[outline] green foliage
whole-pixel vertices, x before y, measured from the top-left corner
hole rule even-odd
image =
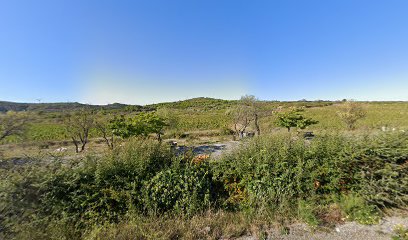
[[[222,161],[216,163],[215,172],[217,179],[225,184],[225,188],[230,194],[229,201],[241,207],[253,209],[273,209],[277,210],[290,208],[300,200],[308,199],[312,200],[319,196],[337,195],[349,192],[357,192],[370,204],[383,208],[386,207],[407,206],[407,186],[408,176],[405,162],[407,158],[408,136],[404,134],[377,136],[354,139],[343,136],[319,136],[309,143],[301,139],[297,139],[288,134],[272,137],[257,138],[243,146],[239,151],[228,156]]]
[[[345,164],[344,159],[339,157],[348,146],[346,141],[339,137],[335,137],[325,136],[315,139],[310,145],[306,145],[303,139],[294,140],[289,134],[272,137],[256,138],[253,142],[249,143],[239,151],[216,163],[217,167],[215,169],[217,178],[222,181],[230,192],[231,198],[234,199],[238,195],[244,193],[239,205],[254,209],[263,208],[278,209],[289,208],[300,199],[311,198],[318,194],[341,192],[345,186],[340,184],[344,174],[340,168]],[[228,189],[228,186],[237,185],[237,188]]]
[[[303,200],[300,200],[298,204],[298,216],[305,222],[310,226],[312,226],[314,227],[319,225],[320,223],[319,219],[316,217],[315,210],[315,206]]]
[[[60,124],[42,123],[37,123],[35,124],[30,124],[27,128],[27,130],[25,136],[26,140],[31,141],[44,141],[57,140],[66,139],[68,135],[68,134],[65,127]]]
[[[143,191],[144,199],[144,204],[146,211],[157,213],[161,213],[172,210],[176,211],[176,212],[190,215],[209,207],[211,202],[212,180],[211,172],[208,163],[203,163],[199,164],[188,164],[184,166],[176,166],[164,171],[160,172],[145,184]]]
[[[347,195],[341,196],[340,201],[340,205],[341,209],[345,212],[347,220],[356,221],[361,224],[370,225],[374,224],[378,224],[381,218],[377,208],[375,206],[367,204],[366,200],[364,198],[351,194]]]
[[[154,113],[143,113],[145,112],[139,114],[134,117],[125,118],[124,116],[116,117],[110,121],[110,127],[115,135],[119,136],[123,138],[128,138],[132,136],[147,136],[152,133],[156,134],[160,141],[160,135],[162,134],[163,130],[166,125],[164,119],[158,116]]]
[[[294,127],[298,129],[304,129],[309,126],[318,123],[318,121],[306,117],[302,114],[304,110],[303,108],[292,108],[288,111],[284,112],[278,112],[277,115],[276,124],[281,127],[287,128],[289,132],[291,128]]]
[[[133,138],[105,154],[72,162],[51,161],[47,159],[35,161],[31,164],[8,169],[1,167],[0,184],[0,226],[6,239],[14,237],[18,239],[31,238],[44,239],[49,233],[60,238],[76,239],[92,227],[121,222],[123,218],[133,214],[143,219],[148,215],[185,216],[192,218],[208,209],[215,210],[221,208],[226,211],[234,210],[251,215],[267,217],[280,215],[286,218],[299,218],[313,226],[323,223],[327,217],[321,212],[334,204],[350,219],[365,224],[375,224],[381,218],[380,210],[389,207],[406,207],[406,184],[408,177],[405,166],[408,155],[408,135],[404,133],[365,136],[319,135],[310,142],[289,133],[259,137],[246,141],[234,152],[216,161],[203,161],[188,154],[175,157],[168,147],[158,142]]]
[[[183,103],[166,103],[144,107],[139,111],[147,111],[157,107],[159,116],[169,125],[165,127],[166,132],[185,132],[209,130],[218,130],[222,129],[226,126],[230,128],[232,124],[229,116],[225,115],[225,111],[232,106],[236,105],[236,101],[228,101],[222,100],[218,101],[205,99],[203,100],[187,100],[188,104],[184,107]],[[309,126],[308,129],[318,132],[323,130],[336,131],[341,131],[347,127],[337,113],[339,112],[339,105],[334,102],[313,101],[299,102],[260,101],[258,106],[262,114],[259,115],[260,127],[264,133],[272,132],[275,127],[275,116],[263,115],[263,113],[268,113],[280,106],[285,109],[292,107],[303,107],[308,110],[303,113],[305,117],[317,120],[319,124]],[[61,109],[50,106],[41,114],[35,110],[26,113],[30,116],[30,121],[24,134],[20,137],[11,136],[3,143],[10,142],[17,143],[29,141],[47,141],[68,140],[68,134],[62,124],[66,117],[64,113]],[[408,104],[404,102],[367,102],[358,104],[364,104],[364,109],[366,113],[366,117],[357,121],[355,127],[360,130],[378,130],[384,126],[401,130],[408,130]],[[127,114],[124,118],[134,116],[139,110],[128,112],[119,108],[111,109],[106,106],[105,111],[113,115],[118,117],[122,114]],[[102,137],[101,133],[94,130],[90,130],[90,137]],[[77,111],[84,105],[79,105],[72,109],[68,109],[70,113]],[[99,109],[102,107],[92,107],[92,109]]]
[[[140,210],[143,208],[141,204],[141,190],[143,182],[151,178],[163,169],[167,168],[171,163],[172,156],[169,150],[158,143],[154,143],[150,141],[139,141],[135,140],[130,142],[124,147],[117,148],[111,153],[101,160],[88,159],[81,166],[71,171],[63,171],[46,181],[44,186],[46,194],[43,197],[44,206],[47,206],[47,211],[51,209],[51,214],[58,214],[56,215],[66,214],[78,221],[79,219],[101,221],[108,220],[110,221],[119,219],[120,216],[133,209]]]
[[[356,159],[352,167],[358,170],[358,176],[354,176],[360,183],[359,190],[360,194],[365,197],[368,202],[383,207],[395,207],[408,206],[408,166],[407,162],[408,158],[408,133],[400,133],[398,134],[387,134],[381,135],[373,139],[366,139],[361,142],[360,151],[354,154]]]
[[[225,109],[232,105],[235,101],[226,100],[200,97],[202,98],[194,98],[186,100],[174,102],[162,103],[150,105],[146,106],[148,107],[152,107],[159,108],[163,107],[176,109],[189,110],[203,111],[214,110]]]
[[[5,114],[0,114],[0,142],[10,137],[17,136],[21,136],[25,130],[28,121],[28,117],[27,114],[9,111]]]

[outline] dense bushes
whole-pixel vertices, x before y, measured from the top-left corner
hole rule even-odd
[[[35,224],[40,229],[48,229],[56,222],[62,222],[66,225],[78,230],[93,224],[101,224],[105,222],[117,222],[123,217],[131,212],[138,214],[162,214],[170,211],[181,214],[191,215],[209,207],[211,203],[212,176],[209,162],[192,162],[192,155],[176,156],[170,151],[169,147],[154,141],[133,139],[102,157],[89,157],[74,165],[48,164],[33,166],[28,169],[6,174],[10,177],[3,176],[2,182],[1,216],[0,221],[2,230],[9,233],[21,231],[24,224]]]
[[[51,163],[44,161],[10,170],[3,169],[1,178],[0,221],[1,231],[11,236],[17,233],[21,234],[31,229],[37,233],[44,232],[42,238],[53,229],[66,229],[65,238],[79,238],[81,233],[92,226],[121,221],[125,216],[172,215],[191,217],[207,209],[218,209],[249,212],[258,215],[297,217],[313,224],[319,224],[322,218],[330,219],[328,211],[336,211],[345,217],[369,224],[378,221],[378,209],[389,207],[407,207],[408,173],[407,169],[408,151],[408,134],[400,134],[360,137],[326,135],[307,141],[296,135],[285,134],[266,137],[261,137],[242,143],[239,150],[225,156],[221,160],[213,161],[202,158],[194,158],[189,154],[175,157],[168,147],[154,141],[135,139],[125,143],[103,156],[94,156],[72,164]]]
[[[316,201],[321,201],[330,196],[339,196],[353,192],[361,195],[368,202],[380,207],[403,207],[407,205],[408,174],[406,162],[408,158],[408,138],[407,134],[389,135],[354,138],[339,136],[320,136],[309,142],[286,135],[271,137],[258,138],[248,143],[239,151],[226,157],[223,161],[218,162],[214,172],[217,178],[225,183],[225,187],[230,193],[230,199],[241,207],[249,208],[259,212],[259,208],[266,209],[292,209],[299,200]]]
[[[56,174],[46,181],[43,185],[46,193],[42,199],[46,206],[52,206],[52,208],[46,207],[51,213],[59,215],[63,213],[69,216],[74,216],[75,220],[81,219],[86,221],[91,220],[98,222],[109,221],[117,221],[125,214],[130,211],[141,211],[145,209],[144,204],[149,201],[143,199],[142,188],[157,174],[166,169],[170,168],[173,158],[171,151],[158,143],[149,141],[134,140],[126,143],[125,147],[120,147],[101,159],[94,159],[90,158],[85,161],[78,167],[73,170],[66,170]]]
[[[391,134],[377,137],[370,141],[360,142],[360,152],[355,156],[354,167],[359,170],[355,177],[359,184],[357,191],[371,203],[381,207],[403,207],[408,205],[408,136],[405,132],[400,134]]]
[[[226,183],[225,186],[231,190],[230,185],[237,185],[239,188],[234,188],[230,192],[231,199],[236,199],[235,194],[247,195],[240,202],[241,206],[248,207],[252,209],[265,208],[279,208],[284,206],[291,208],[298,200],[312,198],[318,194],[340,192],[343,186],[340,184],[343,177],[341,170],[344,160],[341,156],[343,151],[347,148],[347,143],[336,137],[324,137],[316,139],[311,142],[306,142],[302,139],[294,139],[290,134],[280,136],[260,138],[246,144],[246,146],[239,151],[227,157],[222,161],[218,162],[215,169],[217,178]]]

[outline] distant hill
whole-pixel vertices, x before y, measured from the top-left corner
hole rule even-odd
[[[145,105],[146,106],[116,103],[105,105],[92,105],[75,102],[53,103],[20,103],[4,101],[0,101],[0,112],[15,111],[61,112],[64,111],[74,111],[86,107],[93,109],[114,110],[122,110],[135,112],[142,111],[148,111],[160,108],[164,108],[184,110],[187,109],[197,111],[220,110],[228,108],[237,103],[237,100],[227,100],[204,97],[199,97],[190,99],[171,102],[167,102]],[[319,107],[331,105],[335,103],[339,103],[340,101],[317,100],[313,101],[309,101],[305,99],[295,101],[261,101],[265,106],[276,105],[284,106],[288,105],[292,106],[315,107]]]
[[[190,99],[177,101],[173,102],[167,102],[154,104],[146,105],[146,107],[158,108],[163,107],[177,109],[203,109],[207,110],[214,109],[220,109],[228,107],[237,102],[235,101],[237,100],[227,100],[219,99],[204,97],[197,97],[199,98],[194,98]]]
[[[80,109],[85,107],[93,109],[116,110],[124,109],[130,106],[134,110],[141,110],[145,107],[138,105],[131,105],[116,103],[105,105],[94,105],[84,104],[76,102],[58,103],[18,103],[14,102],[0,101],[0,112],[15,111],[35,111],[52,112],[71,111]]]

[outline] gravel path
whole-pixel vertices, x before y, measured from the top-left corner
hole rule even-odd
[[[326,230],[319,230],[313,231],[311,228],[304,224],[295,224],[289,227],[289,234],[283,236],[278,230],[270,230],[268,239],[278,240],[327,240],[325,239],[334,240],[390,240],[394,233],[394,227],[397,225],[403,225],[406,229],[408,226],[408,217],[386,217],[377,225],[362,225],[355,222],[348,222],[344,224],[336,226],[334,229]],[[257,240],[257,236],[244,236],[237,239],[238,240]]]

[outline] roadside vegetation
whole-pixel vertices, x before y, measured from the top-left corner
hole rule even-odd
[[[24,119],[31,119],[2,141],[3,159],[0,164],[0,239],[229,239],[249,234],[260,239],[268,238],[270,229],[277,228],[285,235],[288,224],[301,221],[312,227],[330,227],[346,221],[355,221],[362,224],[377,224],[388,211],[394,209],[406,209],[408,202],[408,142],[407,123],[408,103],[307,102],[284,103],[259,101],[254,96],[245,96],[239,101],[197,99],[192,102],[168,103],[146,106],[149,110],[127,107],[110,110],[99,110],[82,108],[69,112],[24,112]],[[197,155],[192,151],[176,151],[167,142],[192,137],[194,132],[198,142],[232,140],[240,140],[237,148],[216,158],[206,155]],[[24,153],[20,155],[18,149],[36,141],[37,152],[33,154]],[[49,128],[51,139],[34,140],[40,130],[45,132],[48,126],[55,126]],[[395,230],[396,239],[403,239],[407,232],[401,227]],[[313,131],[313,139],[305,138],[304,131]],[[58,143],[70,148],[66,153]],[[4,121],[14,112],[1,116]],[[251,132],[255,137],[243,137]],[[3,132],[9,125],[2,125]]]

